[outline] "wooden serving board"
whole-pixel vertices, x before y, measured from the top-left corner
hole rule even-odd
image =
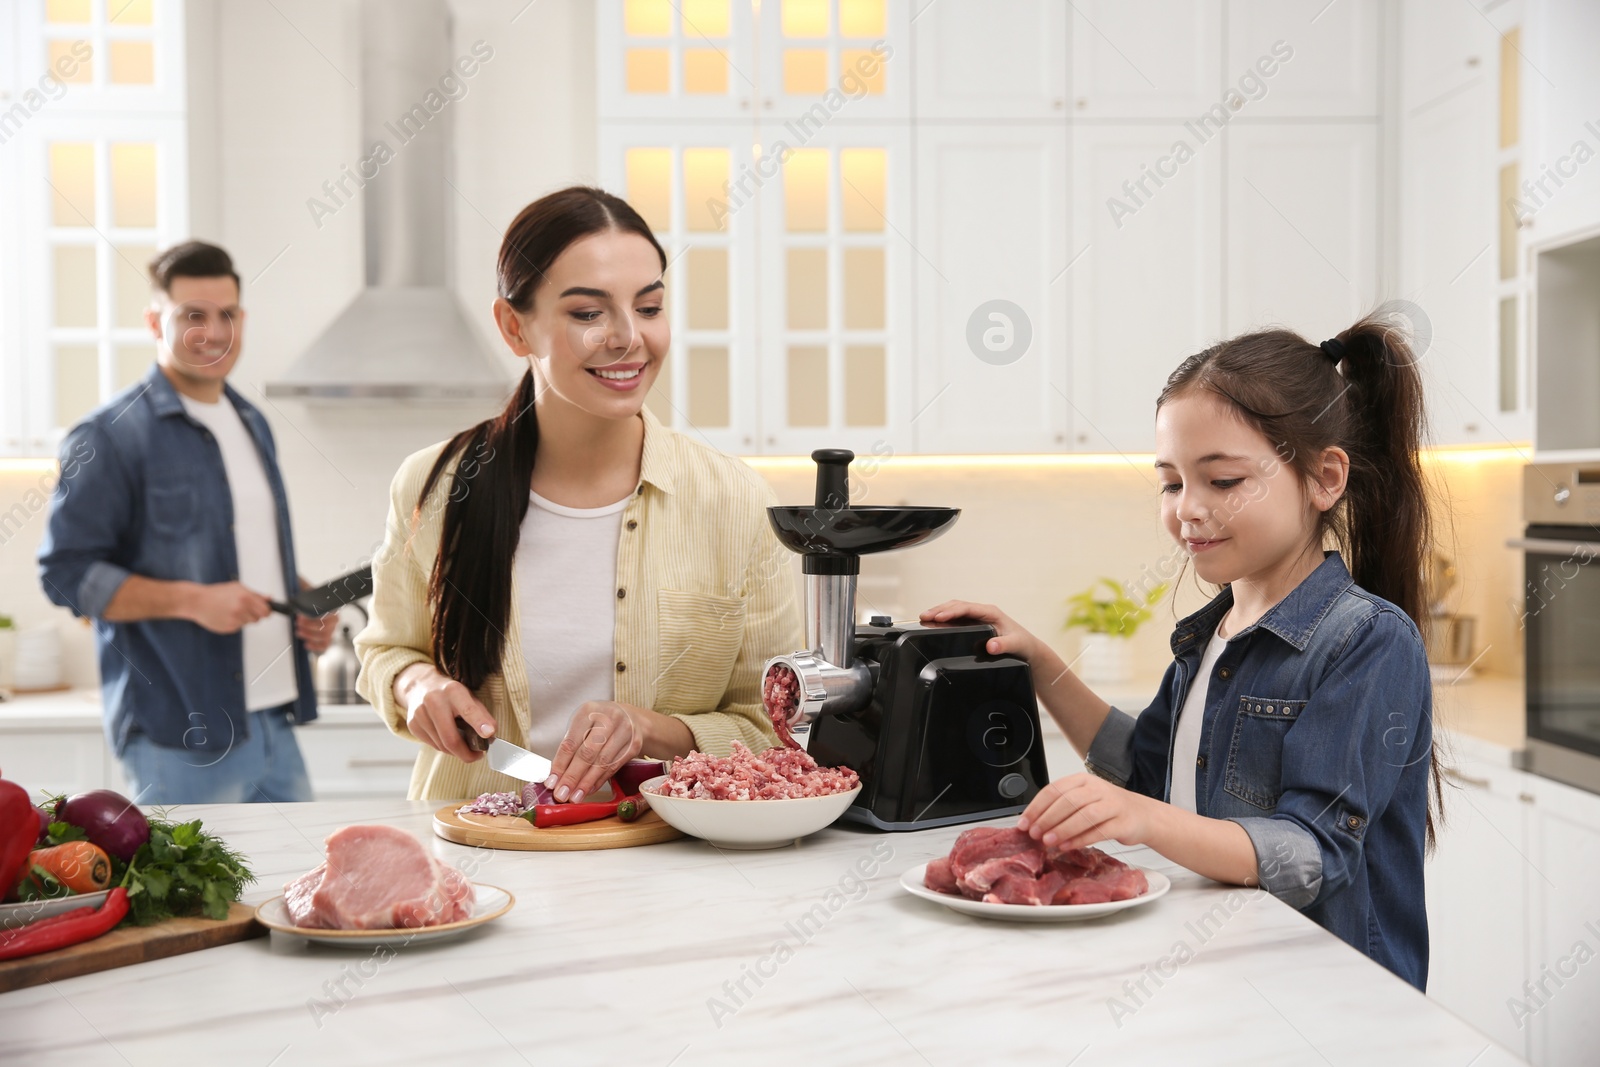
[[[0,962],[0,993],[53,981],[173,956],[267,935],[267,929],[255,921],[255,908],[237,902],[230,905],[228,918],[218,921],[201,917],[172,919],[147,927],[121,927],[87,942],[15,960]]]
[[[663,842],[683,836],[681,832],[664,822],[656,812],[648,811],[634,822],[625,822],[614,816],[600,820],[567,826],[539,828],[521,817],[468,814],[458,814],[457,809],[470,801],[463,800],[438,809],[434,816],[434,832],[446,840],[465,845],[510,850],[543,851],[592,850],[629,847]]]

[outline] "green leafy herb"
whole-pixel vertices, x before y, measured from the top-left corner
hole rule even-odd
[[[201,915],[218,921],[227,917],[230,903],[239,899],[243,887],[257,880],[243,856],[203,829],[200,820],[176,824],[159,817],[150,817],[151,839],[139,848],[117,882],[128,889],[132,924],[145,926],[168,918]]]

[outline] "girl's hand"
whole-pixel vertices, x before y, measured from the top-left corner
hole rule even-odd
[[[1151,825],[1152,806],[1161,802],[1122,788],[1088,773],[1079,773],[1052,782],[1044,787],[1019,817],[1017,826],[1045,845],[1069,849],[1082,848],[1111,838],[1125,845],[1146,844]]]
[[[995,628],[996,636],[987,642],[986,651],[992,655],[1010,654],[1031,662],[1036,657],[1039,644],[1037,638],[994,606],[957,600],[950,600],[923,611],[920,616],[920,622],[925,625],[936,625],[975,622],[987,623]]]
[[[486,739],[497,731],[491,714],[464,685],[446,675],[431,664],[418,663],[401,672],[394,684],[396,698],[407,708],[407,727],[415,737],[432,747],[468,764],[481,759],[484,754],[468,747],[456,726],[457,717],[464,720],[470,728]]]
[[[645,738],[643,730],[626,707],[615,701],[590,701],[582,705],[574,714],[567,732],[552,761],[552,774],[544,784],[554,792],[558,802],[578,802],[608,781],[623,764],[641,754]]]

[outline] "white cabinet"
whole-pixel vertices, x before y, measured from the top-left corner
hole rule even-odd
[[[1482,0],[1406,0],[1400,8],[1400,91],[1402,112],[1408,112],[1483,77],[1487,71],[1492,71],[1499,42],[1495,28],[1480,10],[1491,5]]]
[[[1512,1050],[1528,1055],[1529,1026],[1508,1010],[1508,1000],[1521,997],[1528,956],[1528,928],[1533,879],[1538,877],[1525,859],[1529,806],[1525,774],[1511,769],[1464,761],[1447,775],[1444,819],[1437,829],[1436,851],[1425,868],[1430,944],[1428,995]]]
[[[912,22],[916,119],[992,119],[1063,118],[1070,90],[1068,79],[1068,6],[1055,0],[956,0],[925,5]]]
[[[597,37],[603,43],[596,66],[599,115],[604,119],[693,119],[750,117],[756,112],[759,90],[755,81],[756,53],[751,4],[730,2],[694,5],[662,3],[603,2],[596,7]]]
[[[1228,41],[1224,76],[1231,91],[1244,101],[1239,111],[1252,117],[1374,117],[1378,114],[1383,52],[1383,9],[1378,0],[1347,0],[1333,5],[1324,0],[1227,0]]]
[[[1538,811],[1528,858],[1538,890],[1531,941],[1533,953],[1526,977],[1532,988],[1519,997],[1533,1013],[1527,1020],[1533,1038],[1530,1058],[1539,1065],[1592,1064],[1600,1044],[1600,919],[1595,887],[1600,884],[1600,796],[1544,779],[1537,779]]]
[[[1212,343],[1220,333],[1222,148],[1216,141],[1195,147],[1178,126],[1097,124],[1076,127],[1073,142],[1073,235],[1076,251],[1070,272],[1073,319],[1073,448],[1082,451],[1146,452],[1153,450],[1154,403],[1166,379],[1182,359]],[[1173,153],[1179,143],[1191,151]]]
[[[1225,132],[1229,151],[1226,202],[1227,291],[1224,330],[1228,336],[1272,325],[1286,326],[1315,344],[1346,328],[1377,304],[1377,129],[1372,123],[1232,125]]]
[[[1072,255],[1067,236],[1066,129],[989,123],[923,127],[917,133],[916,323],[915,401],[911,419],[916,449],[923,452],[1037,452],[1062,450],[1068,445],[1070,379],[1067,355],[1067,306]]]
[[[836,117],[849,121],[909,119],[911,108],[910,3],[887,0],[779,0],[758,5],[760,116],[764,120],[825,123]]]
[[[1083,118],[1195,117],[1222,99],[1222,0],[1079,0],[1071,6],[1070,30],[1073,56],[1074,116]]]
[[[346,716],[317,720],[296,728],[295,733],[317,801],[376,796],[405,796],[420,745],[396,736],[377,720],[376,713],[366,708],[363,716],[370,716],[370,721],[351,722]]]

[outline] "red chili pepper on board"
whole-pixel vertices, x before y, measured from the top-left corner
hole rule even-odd
[[[609,817],[618,813],[619,801],[606,801],[602,802],[543,804],[535,806],[533,822],[536,827],[543,828],[583,823]]]
[[[111,890],[101,908],[93,910],[82,909],[40,920],[12,930],[0,932],[0,960],[13,959],[75,945],[100,936],[115,927],[129,911],[127,890],[120,885]]]

